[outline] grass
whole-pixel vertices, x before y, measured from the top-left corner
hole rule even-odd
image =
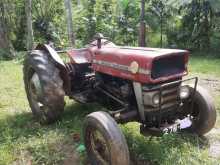
[[[209,57],[199,56],[193,56],[193,58],[190,58],[190,72],[199,74],[209,74],[211,75],[220,77],[220,58]]]
[[[91,112],[99,110],[102,108],[95,105],[81,105],[73,102],[73,101],[66,99],[67,103],[62,120],[52,125],[46,126],[41,126],[32,118],[24,90],[24,87],[22,77],[22,66],[20,62],[16,61],[0,61],[0,139],[0,165],[7,165],[14,164],[18,165],[35,164],[37,165],[42,164],[48,165],[57,164],[64,164],[75,153],[78,146],[83,143],[81,138],[81,142],[74,142],[73,138],[73,134],[78,133],[81,135],[82,122],[85,115]],[[194,135],[184,134],[175,134],[165,135],[159,138],[144,137],[139,134],[139,125],[136,123],[129,123],[121,127],[126,137],[132,157],[144,164],[151,162],[152,164],[169,165],[175,164],[180,165],[192,164],[194,165],[201,164],[214,165],[219,164],[220,160],[209,157],[207,141]],[[190,72],[194,74],[206,74],[215,76],[220,78],[220,59],[212,59],[196,56],[191,59],[190,66]],[[85,164],[85,152],[79,153],[81,164]],[[220,110],[220,96],[215,98],[219,112]],[[215,127],[219,128],[220,124]]]

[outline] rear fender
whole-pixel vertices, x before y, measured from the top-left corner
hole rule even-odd
[[[92,59],[92,55],[91,54],[87,48],[82,48],[84,49],[72,49],[68,51],[67,52],[68,55],[71,60],[71,63],[78,64],[86,64],[91,63]]]
[[[66,68],[65,67],[65,65],[63,61],[55,50],[50,46],[46,44],[40,44],[35,48],[38,50],[43,50],[47,52],[51,57],[54,61],[55,62],[62,67]]]
[[[58,67],[60,71],[60,75],[63,81],[63,85],[66,95],[69,95],[71,90],[70,78],[69,78],[67,70],[65,65],[63,61],[55,50],[50,46],[46,44],[40,44],[34,49],[38,50],[42,50],[47,52],[48,54],[46,55],[49,55],[52,59],[56,65]]]

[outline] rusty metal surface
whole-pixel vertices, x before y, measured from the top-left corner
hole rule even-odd
[[[55,50],[50,46],[46,44],[40,44],[34,49],[39,50],[43,50],[49,53],[49,54],[56,63],[63,67],[65,67],[65,65],[63,61]]]
[[[91,54],[88,49],[84,49],[85,48],[81,49],[76,49],[68,50],[67,53],[71,61],[71,63],[82,64],[86,63],[90,63],[92,62],[92,58]]]
[[[187,67],[180,73],[175,74],[168,76],[161,77],[156,79],[152,79],[151,74],[152,65],[153,61],[157,59],[162,58],[173,56],[184,56],[184,63],[187,64],[188,60],[189,52],[182,50],[167,49],[147,48],[142,48],[136,47],[138,48],[128,47],[117,47],[119,46],[111,47],[104,47],[104,46],[100,49],[93,47],[89,49],[92,53],[92,68],[96,71],[122,78],[143,83],[155,83],[165,81],[176,78],[181,77],[188,74]],[[132,73],[129,68],[133,62],[137,63],[139,68],[138,69],[138,73]]]

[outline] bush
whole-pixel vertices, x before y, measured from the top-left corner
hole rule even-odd
[[[12,58],[12,56],[10,50],[4,49],[0,49],[0,60],[8,60]]]

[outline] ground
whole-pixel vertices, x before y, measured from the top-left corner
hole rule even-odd
[[[0,150],[0,165],[6,165],[10,164],[15,165],[37,165],[41,164],[50,165],[71,165],[88,164],[86,160],[86,155],[84,151],[81,133],[82,122],[85,115],[103,108],[96,105],[81,105],[66,98],[67,103],[62,120],[54,124],[47,126],[40,126],[33,118],[29,108],[24,90],[22,75],[22,60],[15,60],[13,61],[0,61]],[[139,125],[136,123],[130,123],[121,127],[126,137],[131,155],[132,161],[134,165],[173,165],[171,164],[182,165],[191,164],[195,165],[200,164],[215,165],[220,164],[220,120],[218,120],[214,129],[204,137],[200,137],[190,134],[172,134],[161,137],[144,137],[139,134]],[[220,109],[220,59],[196,56],[191,59],[190,66],[190,77],[195,75],[200,77],[200,84],[210,91],[215,100],[218,113],[219,115]]]

